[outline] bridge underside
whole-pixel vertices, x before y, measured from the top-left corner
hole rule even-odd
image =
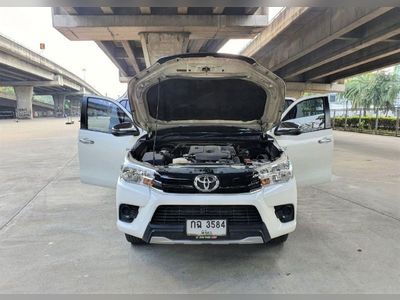
[[[71,97],[86,93],[99,94],[96,90],[81,79],[72,73],[42,56],[28,49],[5,37],[0,34],[0,86],[13,87],[16,97],[12,103],[16,105],[17,116],[23,118],[31,118],[35,112],[40,112],[44,110],[48,110],[47,104],[35,103],[32,99],[33,95],[52,95],[55,103],[53,108],[60,115],[64,115],[64,102],[67,95]],[[0,106],[8,107],[9,101],[2,97]]]
[[[252,56],[271,70],[289,82],[330,83],[351,76],[395,64],[400,62],[400,8],[383,7],[379,8],[347,8],[288,8],[271,23],[267,28],[242,51],[243,55]]]
[[[190,52],[217,52],[230,38],[253,38],[268,25],[268,13],[264,7],[65,7],[53,9],[53,25],[70,40],[94,40],[120,70],[120,81],[126,81],[151,64],[161,56]]]
[[[56,76],[52,75],[48,76],[44,76],[41,74],[34,71],[36,70],[29,70],[21,69],[20,66],[12,66],[0,63],[0,86],[8,86],[12,87],[23,86],[32,86],[35,94],[40,95],[65,94],[71,94],[79,92],[82,92],[82,87],[75,83],[65,79],[60,76]]]
[[[228,39],[239,38],[253,38],[253,40],[241,54],[251,56],[284,79],[287,83],[289,95],[298,96],[307,91],[318,92],[343,91],[342,79],[350,76],[384,67],[400,62],[400,8],[382,7],[375,8],[367,7],[352,8],[328,7],[295,7],[287,8],[269,23],[266,7],[93,7],[89,8],[77,7],[62,7],[53,9],[53,25],[70,40],[94,40],[120,70],[120,81],[126,81],[160,57],[185,52],[216,52]]]
[[[69,106],[68,115],[76,116],[80,114],[80,108],[81,96],[72,95],[72,96],[62,97],[62,104],[60,101],[60,97],[54,96],[53,97],[54,104],[48,103],[43,102],[35,99],[32,100],[32,113],[33,117],[63,116],[65,112],[64,107],[64,102],[65,100],[69,101]],[[0,118],[13,118],[17,117],[17,112],[18,107],[17,98],[15,95],[6,94],[0,92]]]

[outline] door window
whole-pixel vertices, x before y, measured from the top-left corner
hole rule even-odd
[[[93,98],[88,98],[87,107],[87,129],[89,130],[103,132],[107,133],[111,133],[111,130],[115,125],[126,122],[130,122],[129,117],[125,114],[123,110],[118,107],[115,103],[106,100]]]
[[[125,100],[122,100],[119,102],[128,112],[132,113],[130,106],[130,105],[129,101],[124,99]]]
[[[121,100],[119,103],[125,108],[126,108],[126,106],[127,100]]]
[[[283,107],[283,111],[285,111],[294,101],[290,99],[285,99],[285,101]]]
[[[127,111],[132,113],[130,105],[130,102],[128,101],[126,101],[125,107]]]
[[[283,119],[280,127],[287,128],[296,128],[300,130],[300,132],[309,132],[313,131],[320,130],[327,128],[326,119],[326,110],[325,97],[321,97],[319,98],[315,98],[304,100],[300,102],[296,105],[285,115]]]

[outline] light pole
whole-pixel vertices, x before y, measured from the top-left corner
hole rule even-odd
[[[83,76],[83,80],[86,81],[86,68],[82,68]]]

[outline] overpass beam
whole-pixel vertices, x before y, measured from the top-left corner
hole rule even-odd
[[[347,56],[352,55],[359,51],[372,47],[388,39],[392,39],[400,34],[398,18],[399,8],[386,7],[310,8],[287,8],[275,18],[273,22],[262,31],[247,48],[241,52],[245,55],[252,56],[276,74],[288,81],[314,81],[314,77],[320,77],[313,70],[317,68],[325,74],[325,67],[329,62],[333,68],[327,71],[329,72],[336,69],[335,62]],[[334,82],[329,78],[318,79],[319,82]]]
[[[126,40],[137,40],[140,36],[140,32],[162,32],[166,33],[171,32],[192,32],[192,38],[202,38],[206,39],[219,38],[246,38],[253,37],[265,27],[268,25],[268,16],[262,15],[189,15],[185,14],[169,15],[153,15],[145,14],[132,16],[132,15],[53,15],[53,26],[65,35],[72,40],[88,40],[103,41]]]
[[[69,101],[70,99],[71,116],[79,116],[80,114],[80,109],[81,99],[79,98],[70,98]]]
[[[54,116],[57,117],[63,117],[65,113],[64,107],[65,107],[66,94],[55,94],[53,95],[52,95],[54,103]]]
[[[148,67],[155,63],[159,58],[176,54],[186,53],[188,45],[189,39],[189,33],[185,32],[167,33],[145,32],[140,34],[142,47],[146,64],[146,67]]]
[[[305,90],[286,90],[286,95],[287,97],[291,97],[297,99],[302,98],[304,96]]]
[[[364,55],[364,52],[374,48],[389,49],[390,45],[389,44],[383,45],[379,44],[387,40],[400,34],[399,10],[392,10],[380,17],[364,26],[365,32],[355,40],[336,40],[320,48],[316,51],[312,51],[302,56],[300,60],[293,61],[290,64],[275,70],[282,78],[290,78],[292,79],[300,75],[331,63],[333,63],[333,68],[330,70],[335,70],[338,63],[343,59],[347,59],[353,56],[353,60]],[[388,8],[380,8],[378,12],[386,11]],[[350,63],[353,61],[350,58]]]
[[[345,85],[342,83],[323,84],[319,83],[315,83],[293,82],[286,82],[286,96],[297,98],[299,98],[303,96],[305,92],[320,94],[335,93],[345,92]]]
[[[16,115],[18,119],[32,119],[33,115],[32,113],[33,111],[32,106],[33,90],[33,86],[15,86],[14,89],[16,96],[17,104],[17,108]]]

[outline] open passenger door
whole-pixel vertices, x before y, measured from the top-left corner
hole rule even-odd
[[[333,147],[333,136],[331,126],[328,96],[313,96],[300,99],[295,101],[286,109],[282,115],[281,122],[278,126],[271,130],[271,134],[275,137],[281,147],[286,150],[293,164],[293,168],[297,183],[300,186],[323,183],[331,180]]]
[[[96,96],[84,96],[82,100],[81,111],[81,117],[78,148],[79,152],[80,172],[80,177],[82,182],[101,186],[115,188],[118,177],[127,151],[129,151],[143,132],[134,126],[131,130],[125,130],[117,135],[115,135],[115,126],[128,125],[132,122],[132,115],[123,106],[116,102],[109,99]]]

